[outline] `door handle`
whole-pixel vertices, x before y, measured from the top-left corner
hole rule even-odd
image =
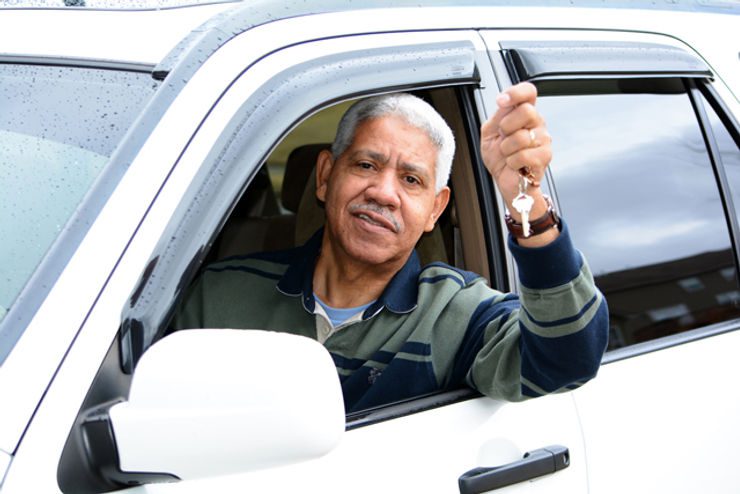
[[[480,467],[470,470],[459,477],[458,483],[461,494],[477,494],[534,478],[567,468],[570,464],[568,447],[554,445],[525,453],[522,459],[508,464],[494,467]]]

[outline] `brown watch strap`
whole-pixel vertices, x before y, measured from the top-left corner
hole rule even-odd
[[[541,234],[553,227],[560,227],[560,220],[550,204],[546,213],[537,219],[530,221],[530,237]],[[506,226],[513,236],[517,238],[526,238],[524,234],[522,223],[516,222],[508,213],[505,218]]]

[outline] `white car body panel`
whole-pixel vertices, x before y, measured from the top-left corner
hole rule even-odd
[[[220,104],[214,113],[208,116],[207,125],[199,131],[198,144],[188,141],[210,110],[214,102],[250,61],[258,59],[267,43],[274,42],[274,32],[260,30],[253,37],[251,31],[229,43],[215,54],[193,77],[169,108],[141,150],[82,244],[33,320],[0,370],[0,394],[17,397],[8,410],[8,418],[0,422],[0,446],[13,451],[30,414],[38,402],[57,366],[86,315],[87,310],[76,313],[78,319],[62,324],[62,316],[72,308],[90,307],[139,221],[147,212],[151,200],[158,192],[172,165],[187,145],[189,150],[175,169],[160,197],[160,222],[153,223],[157,232],[140,231],[138,235],[156,241],[197,170],[225,125],[238,109],[244,96],[257,88],[275,73],[292,65],[296,56],[304,56],[320,48],[312,45],[294,47],[291,55],[273,56],[261,62],[237,87],[241,90],[228,92],[229,104]],[[70,307],[69,293],[80,295],[80,279],[89,280],[83,285],[89,292]],[[419,42],[445,39],[440,33],[417,35]],[[39,362],[22,357],[41,351],[45,352]],[[137,271],[141,272],[154,246],[153,242]],[[379,44],[390,44],[395,40],[392,36],[385,41],[378,39]],[[100,251],[110,256],[106,264],[97,264],[104,259]],[[59,326],[51,339],[47,328]],[[351,43],[334,48],[342,50],[353,48]],[[306,37],[293,30],[295,38]],[[11,377],[24,375],[23,381]],[[312,25],[312,30],[320,30],[320,26]],[[96,226],[109,231],[103,234]],[[136,205],[130,201],[136,197]]]
[[[56,450],[56,454],[51,455],[49,467],[55,469],[69,429],[87,388],[78,386],[82,382],[90,383],[118,328],[121,307],[131,292],[166,224],[188,185],[219,134],[237,109],[244,96],[264,82],[277,72],[294,64],[297,56],[306,56],[305,50],[315,51],[317,47],[299,45],[259,63],[242,84],[236,84],[220,103],[199,131],[158,197],[157,206],[147,213],[147,219],[141,226],[133,243],[128,247],[127,254],[116,269],[116,275],[106,287],[104,294],[117,293],[118,297],[113,303],[105,323],[97,323],[95,316],[100,313],[104,298],[97,301],[95,309],[84,326],[95,332],[97,361],[86,367],[85,377],[75,374],[72,380],[82,395],[76,394],[78,399],[71,399],[70,390],[63,391],[61,397],[62,403],[50,407],[54,412],[48,427],[43,427],[39,439],[44,445],[45,454]],[[85,259],[85,245],[98,235],[108,239],[114,232],[102,233],[93,232],[98,224],[102,229],[117,224],[117,231],[125,231],[121,216],[115,221],[105,213],[115,204],[128,214],[128,222],[143,216],[148,203],[144,200],[136,210],[127,201],[127,197],[153,197],[166,169],[161,164],[175,159],[200,121],[198,115],[204,115],[210,108],[204,107],[198,112],[198,102],[205,104],[214,100],[230,80],[222,75],[219,65],[234,66],[234,60],[244,61],[245,48],[255,44],[255,39],[244,34],[243,38],[228,44],[229,50],[209,60],[205,67],[215,66],[215,70],[199,70],[170,108],[143,148],[97,220],[80,249],[78,258]],[[438,41],[445,36],[440,33],[428,34],[421,33],[405,37],[406,43],[415,38],[418,43]],[[328,40],[319,43],[340,51],[353,49],[353,43],[346,40]],[[26,331],[19,345],[34,334],[43,339],[44,327],[33,324]],[[56,288],[49,298],[57,296],[60,301],[68,300],[67,293]],[[119,275],[127,281],[122,291],[112,288]],[[28,455],[33,461],[28,468],[39,468],[39,455]],[[21,451],[32,442],[30,429],[23,440]],[[377,36],[378,44],[391,44],[395,39]],[[451,33],[449,39],[470,38],[464,33]],[[83,331],[72,349],[82,346]],[[22,470],[22,463],[17,460],[13,472]],[[34,424],[43,424],[39,411]],[[3,489],[10,489],[12,482],[9,477]],[[63,403],[74,405],[62,412]],[[59,372],[54,382],[61,380],[64,372]],[[91,354],[89,349],[83,355],[88,361]],[[44,400],[50,400],[51,389]],[[146,184],[150,189],[143,188],[138,184]],[[132,260],[134,266],[129,266],[128,259]],[[98,246],[90,246],[93,252]],[[72,360],[70,354],[65,362]],[[55,430],[64,434],[54,434]]]
[[[527,451],[547,445],[567,442],[571,450],[572,466],[555,474],[501,489],[501,493],[518,493],[587,492],[584,449],[572,439],[580,437],[579,427],[574,414],[571,396],[548,396],[539,403],[523,404],[505,404],[484,398],[476,399],[357,429],[346,432],[338,448],[322,458],[288,466],[237,475],[168,484],[152,484],[133,488],[123,492],[162,494],[168,493],[227,492],[242,492],[249,490],[268,493],[305,492],[308,485],[326,492],[346,492],[348,479],[356,481],[351,488],[360,493],[395,492],[417,492],[440,493],[458,492],[457,477],[475,466],[504,464],[518,459]]]
[[[0,53],[19,55],[123,61],[127,62],[157,64],[187,35],[209,18],[234,6],[228,3],[201,6],[196,9],[190,8],[157,9],[123,11],[59,9],[41,10],[34,13],[34,22],[30,25],[26,20],[29,14],[23,9],[0,9]]]
[[[740,437],[740,429],[716,430],[740,415],[740,403],[721,377],[740,375],[734,352],[740,345],[740,334],[736,331],[604,365],[597,379],[570,395],[551,396],[525,403],[504,405],[483,397],[348,431],[337,449],[322,458],[303,463],[231,476],[130,488],[129,492],[242,492],[250,488],[260,492],[304,491],[311,484],[329,492],[347,489],[347,478],[362,480],[352,491],[448,492],[457,490],[457,477],[472,467],[501,464],[519,459],[524,452],[553,444],[569,446],[573,465],[556,474],[504,489],[500,492],[697,492],[729,492],[740,483],[732,452]],[[267,52],[307,40],[365,32],[485,27],[489,13],[483,8],[393,11],[325,14],[309,22],[300,18],[264,25],[240,35],[213,54],[173,102],[117,188],[16,347],[0,369],[0,396],[4,397],[0,434],[0,480],[10,464],[2,493],[57,491],[56,470],[69,429],[120,323],[120,313],[173,212],[218,135],[246,97],[279,70],[319,50],[351,49],[353,40],[331,40],[293,47],[262,60],[232,87],[210,115],[213,104],[242,71]],[[184,35],[208,17],[232,5],[219,5],[167,12],[125,13],[49,11],[39,22],[38,44],[29,44],[21,11],[9,10],[0,14],[0,44],[4,53],[120,60],[156,64]],[[495,28],[568,26],[576,31],[537,33],[541,37],[563,38],[626,39],[622,33],[605,34],[595,29],[635,30],[634,39],[667,41],[668,36],[644,34],[657,31],[654,17],[634,10],[556,9],[496,8]],[[737,90],[740,86],[736,48],[722,36],[707,36],[703,31],[737,32],[738,20],[729,16],[660,12],[661,24],[677,45],[695,48],[722,77],[717,89],[738,116]],[[131,30],[129,14],[142,34],[127,45],[90,42],[90,34],[97,40],[115,39]],[[532,39],[532,32],[518,30],[485,34],[490,49],[498,39]],[[703,397],[711,397],[717,421],[700,428],[686,420],[694,416],[707,417]],[[676,444],[671,456],[654,457],[640,442],[647,436],[651,443]],[[466,34],[419,33],[415,39],[421,42]],[[378,36],[378,44],[411,40],[408,34]],[[725,470],[727,477],[682,475],[682,473]],[[178,28],[162,29],[174,15]],[[184,148],[188,148],[169,177],[169,171]],[[489,106],[495,83],[483,99]],[[711,451],[700,448],[711,437]],[[701,373],[690,364],[701,361]]]
[[[740,402],[734,385],[728,385],[740,372],[740,361],[737,357],[740,332],[733,331],[604,365],[595,381],[574,393],[583,428],[589,460],[589,478],[591,492],[605,493],[648,492],[694,493],[699,492],[726,493],[736,492],[740,483],[736,447],[740,438],[740,427],[727,427],[736,423],[740,413]]]
[[[0,486],[2,485],[5,474],[10,466],[11,458],[12,458],[10,454],[4,451],[0,451]]]

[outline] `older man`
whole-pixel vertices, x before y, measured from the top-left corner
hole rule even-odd
[[[522,172],[530,177],[532,232],[525,236],[521,215],[512,207],[509,246],[520,270],[521,297],[492,290],[481,277],[437,262],[421,268],[414,247],[423,233],[431,230],[450,199],[447,185],[454,148],[453,135],[441,117],[425,102],[407,94],[394,94],[358,101],[342,118],[332,150],[320,153],[316,166],[317,198],[325,203],[326,225],[303,246],[291,250],[234,258],[209,266],[190,292],[174,321],[174,328],[210,327],[257,328],[289,332],[320,340],[333,356],[343,387],[346,410],[352,411],[467,384],[492,397],[516,401],[578,386],[595,375],[606,345],[608,322],[606,304],[580,254],[572,247],[566,226],[557,219],[537,186],[551,160],[550,139],[541,116],[535,109],[536,89],[525,82],[498,96],[499,111],[480,129],[482,158],[508,204],[519,194]],[[300,385],[300,362],[284,362],[296,368],[296,386]]]

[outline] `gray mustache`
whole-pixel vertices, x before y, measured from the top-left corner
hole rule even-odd
[[[399,223],[389,210],[386,208],[374,203],[368,203],[364,204],[357,204],[349,206],[349,210],[352,214],[357,211],[368,211],[376,213],[382,216],[390,222],[393,226],[396,233],[400,232],[401,226]]]

